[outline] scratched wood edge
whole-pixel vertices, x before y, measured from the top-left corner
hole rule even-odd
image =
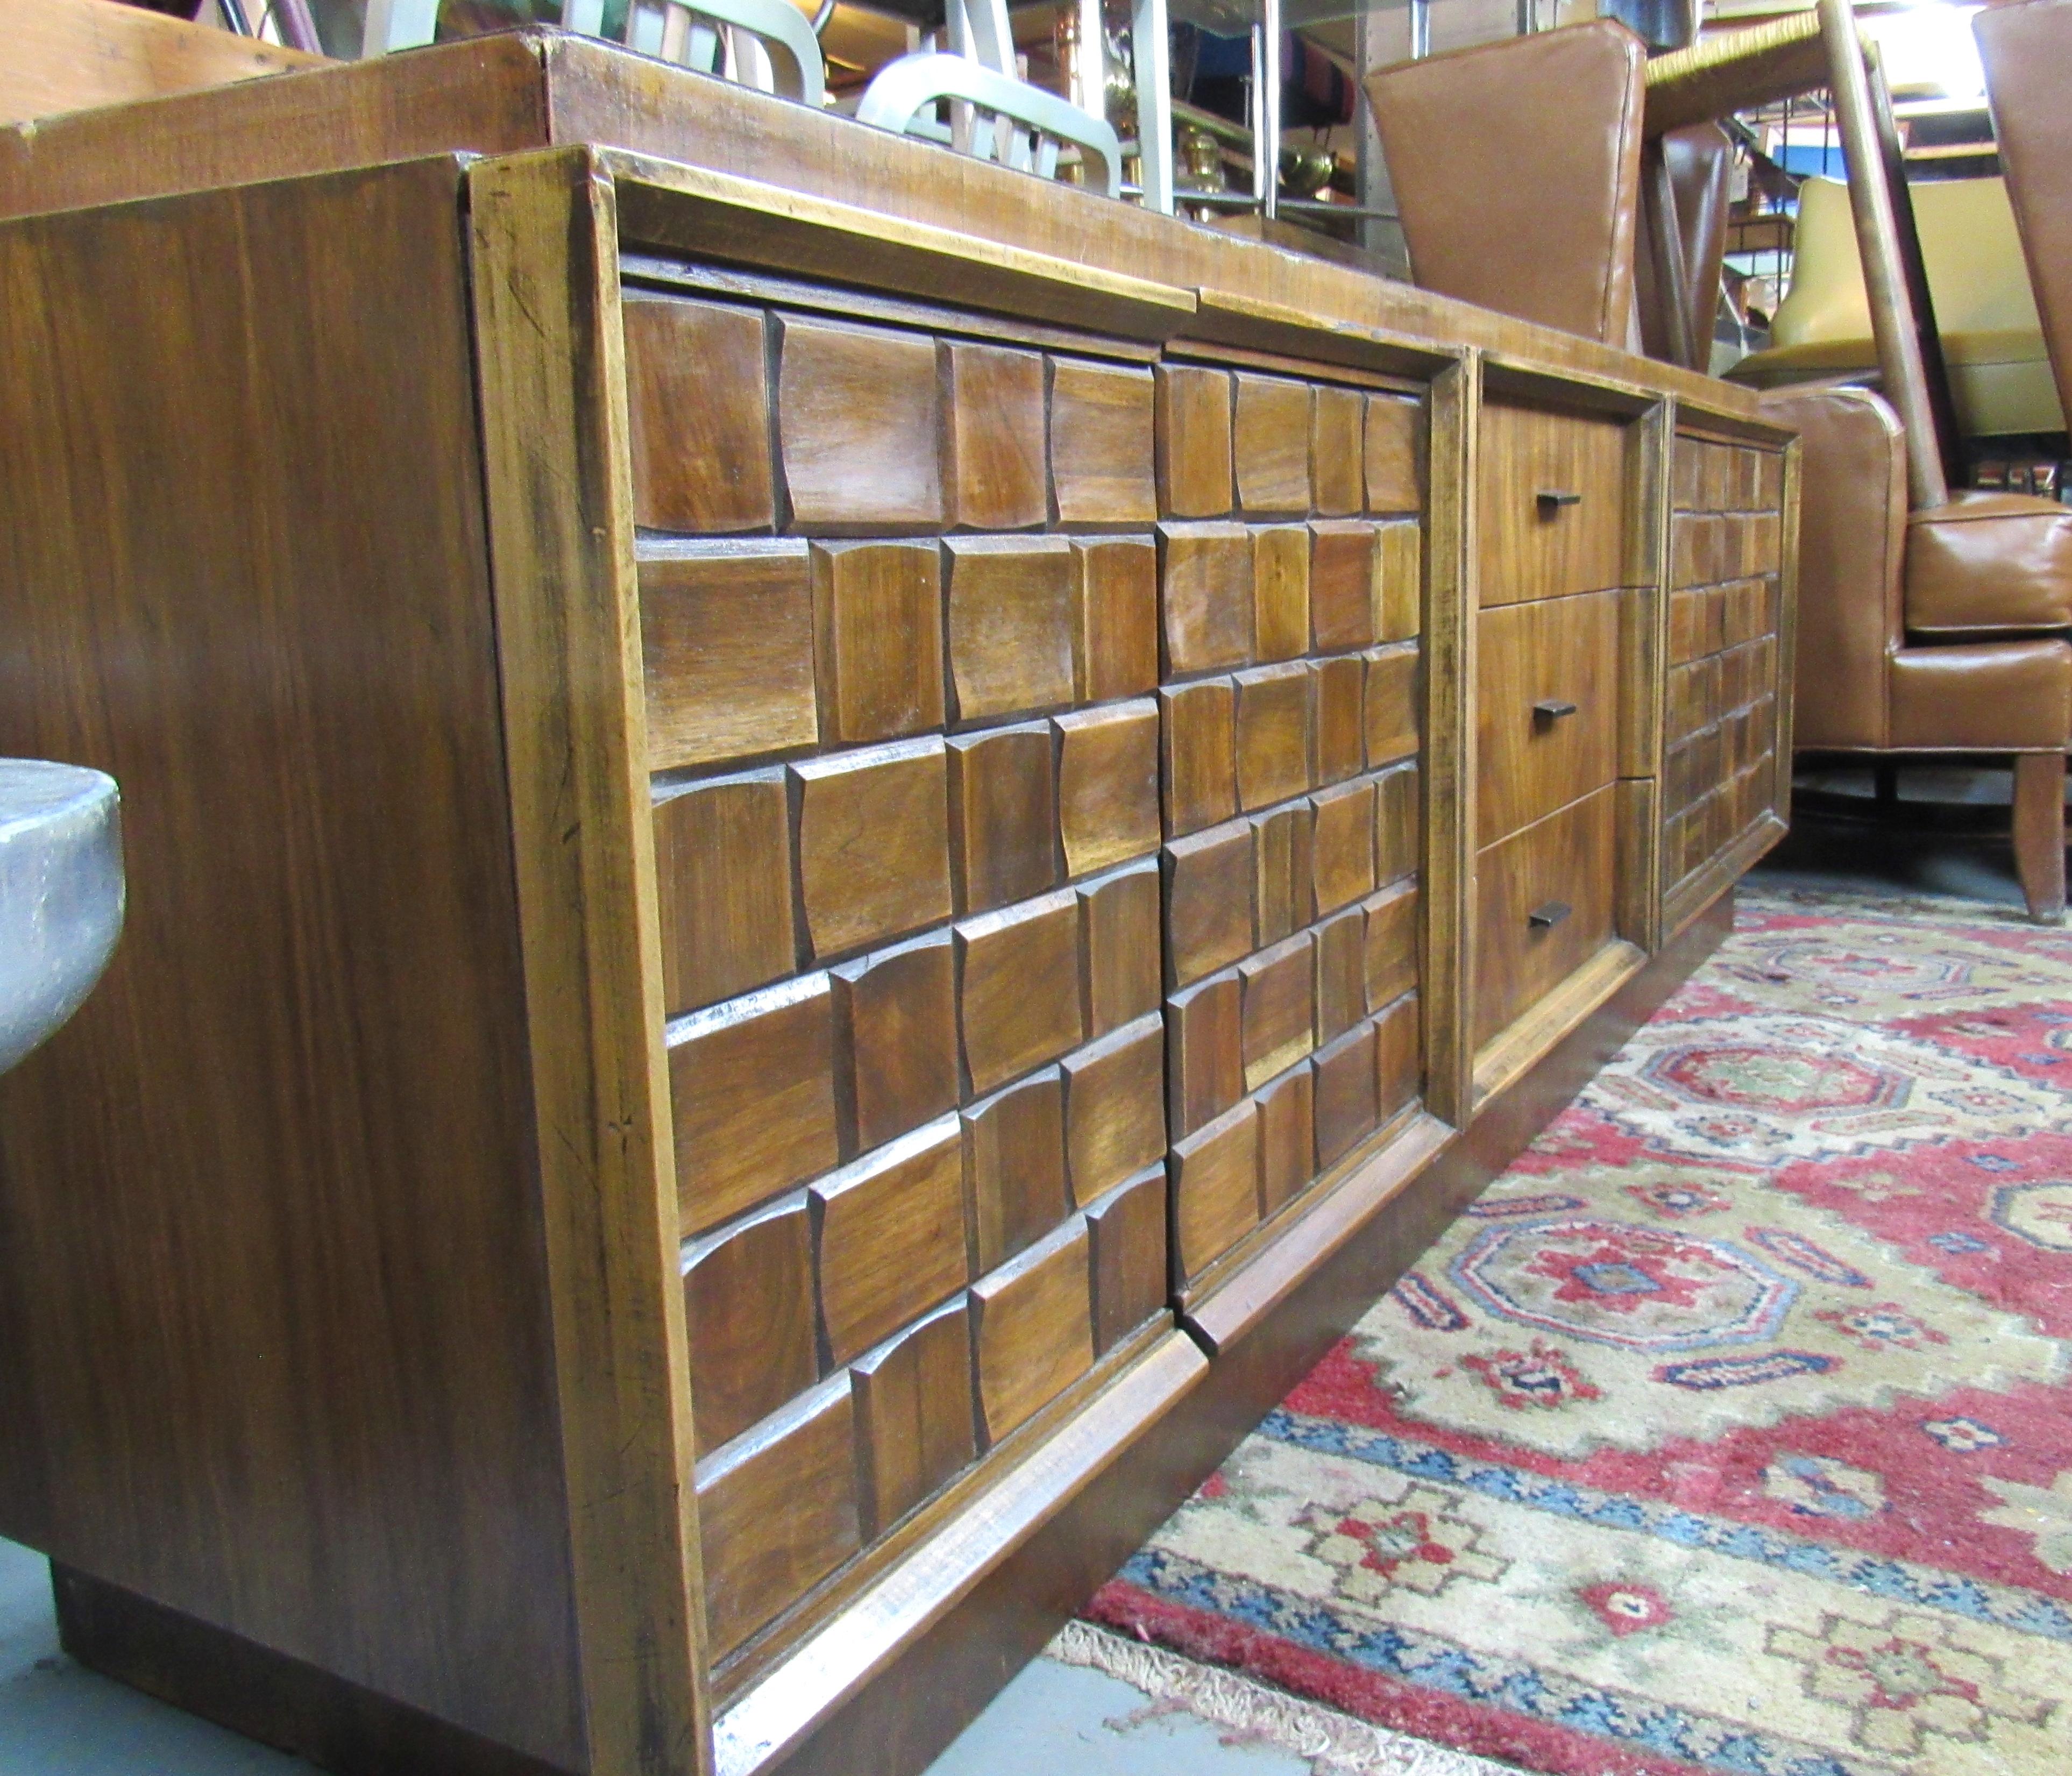
[[[589,150],[565,149],[486,161],[471,169],[468,187],[492,578],[578,1632],[590,1770],[603,1776],[685,1776],[709,1769],[700,1552],[663,1026],[660,935],[651,826],[613,189]]]
[[[1651,954],[1662,943],[1659,787],[1662,771],[1677,402],[1671,397],[1655,402],[1630,431],[1634,508],[1644,515],[1640,536],[1632,541],[1627,578],[1643,602],[1639,614],[1623,613],[1619,770],[1623,779],[1646,781],[1651,789],[1630,792],[1645,811],[1645,829],[1622,834],[1622,853],[1616,861],[1615,900],[1618,934]]]
[[[771,269],[902,293],[939,286],[946,265],[955,269],[953,298],[978,308],[1004,310],[1073,327],[1154,342],[1166,339],[1194,317],[1196,299],[1191,291],[735,175],[613,150],[599,150],[600,166],[616,183],[627,239],[641,245],[694,251]]]
[[[1098,1396],[995,1482],[976,1507],[956,1515],[837,1614],[801,1641],[720,1714],[714,1726],[714,1776],[741,1776],[774,1768],[874,1679],[889,1670],[912,1642],[946,1618],[991,1569],[1028,1540],[1210,1371],[1198,1346],[1169,1323],[1166,1334]]]
[[[1778,623],[1777,699],[1774,733],[1774,777],[1773,808],[1777,818],[1788,829],[1790,822],[1793,789],[1803,455],[1802,441],[1794,435],[1785,446]]]
[[[1478,474],[1481,356],[1471,352],[1433,380],[1429,401],[1427,504],[1423,624],[1426,727],[1420,788],[1424,825],[1424,947],[1420,975],[1425,1063],[1425,1104],[1435,1116],[1456,1127],[1464,1125],[1472,1100],[1471,1015],[1475,757],[1473,689],[1475,684],[1478,546],[1474,491]]]

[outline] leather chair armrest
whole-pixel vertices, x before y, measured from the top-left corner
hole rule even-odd
[[[2072,738],[2072,645],[2055,639],[2024,641],[1942,645],[1901,650],[1891,660],[1891,744],[1893,747],[1994,752],[2063,750]]]
[[[1861,388],[1829,384],[1767,392],[1761,399],[1764,416],[1798,428],[1802,439],[1795,742],[1801,748],[1884,748],[1889,740],[1888,660],[1902,643],[1901,581],[1906,528],[1905,439],[1898,419],[1881,397]]]
[[[1914,512],[1909,520],[1905,577],[1905,617],[1909,633],[1923,636],[1980,635],[2072,627],[2072,511],[2052,500],[1995,491],[1966,491],[1955,493],[1943,506]]]

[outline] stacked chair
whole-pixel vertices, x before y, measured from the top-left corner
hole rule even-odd
[[[1896,142],[1846,0],[1820,0],[1818,14],[1716,39],[1651,62],[1622,27],[1605,21],[1379,71],[1367,81],[1418,283],[1529,319],[1701,368],[1716,302],[1723,216],[1724,143],[1706,148],[1703,132],[1729,111],[1823,85],[1833,91],[1851,171],[1851,195],[1878,348],[1881,388],[1812,384],[1778,392],[1765,405],[1803,437],[1794,734],[1799,748],[1889,760],[1923,756],[2013,757],[2016,866],[2032,917],[2054,923],[2065,910],[2064,779],[2072,703],[2072,512],[2038,498],[1952,488],[1947,468],[1956,446],[1918,256],[1908,255]],[[2071,388],[2072,265],[2072,132],[2062,92],[2072,0],[2031,0],[1980,15],[1990,69],[2019,62],[2029,84],[2018,101],[1996,85],[2010,179],[2062,394]],[[2048,36],[2054,60],[2028,47]]]

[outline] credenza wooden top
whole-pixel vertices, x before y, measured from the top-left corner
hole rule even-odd
[[[448,43],[367,62],[298,71],[221,88],[0,129],[0,218],[159,196],[450,152],[495,155],[556,146],[595,145],[819,197],[916,224],[1202,294],[1205,306],[1283,312],[1449,347],[1470,346],[1571,373],[1678,395],[1733,418],[1754,417],[1752,392],[1391,281],[970,158],[586,39],[531,29]]]

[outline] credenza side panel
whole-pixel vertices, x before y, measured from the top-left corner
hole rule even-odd
[[[111,771],[123,789],[129,925],[107,976],[72,1022],[0,1085],[0,1529],[95,1577],[567,1768],[582,1756],[490,590],[456,164],[444,160],[7,224],[0,250],[0,754],[62,758]]]

